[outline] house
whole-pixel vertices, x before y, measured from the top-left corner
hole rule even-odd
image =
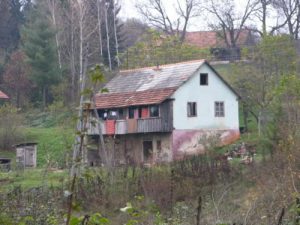
[[[0,91],[0,100],[5,99],[9,99],[9,98],[4,92]]]
[[[188,32],[186,33],[185,42],[190,45],[195,46],[202,49],[210,49],[211,53],[215,56],[216,59],[227,60],[231,57],[231,53],[225,41],[221,36],[221,31],[196,31],[194,32]],[[240,48],[244,46],[253,46],[256,42],[256,37],[251,30],[247,29],[242,29],[241,32],[237,41],[236,51],[238,51],[238,55],[240,55]],[[228,35],[228,40],[229,38],[229,33]]]
[[[107,143],[108,148],[113,146],[115,153],[116,161],[120,162],[149,163],[168,162],[181,159],[187,156],[196,154],[203,153],[205,144],[203,140],[208,137],[217,136],[219,144],[227,144],[239,139],[239,119],[238,104],[239,96],[234,90],[217,72],[206,60],[198,60],[174,64],[122,71],[105,86],[110,92],[96,95],[96,107],[101,120],[101,129],[106,140],[114,140],[114,144]],[[99,137],[99,123],[90,123],[88,131],[90,141],[97,141]],[[95,160],[96,155],[92,153],[89,160]]]

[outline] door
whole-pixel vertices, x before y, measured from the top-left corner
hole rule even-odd
[[[33,167],[35,165],[34,160],[35,160],[34,149],[30,147],[26,147],[25,152],[25,166]]]
[[[152,163],[153,159],[153,142],[151,141],[143,141],[143,161],[146,163]]]

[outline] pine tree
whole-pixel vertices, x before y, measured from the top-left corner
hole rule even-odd
[[[24,23],[25,19],[24,10],[22,9],[26,8],[26,5],[29,4],[29,0],[1,0],[0,3],[0,48],[1,48],[6,52],[11,52],[17,48],[19,43],[20,37],[20,28],[23,23]]]
[[[50,96],[49,89],[52,85],[57,84],[60,79],[60,74],[57,57],[55,43],[55,33],[45,15],[47,12],[43,6],[43,2],[41,1],[34,5],[31,9],[29,13],[29,18],[26,24],[22,33],[23,44],[23,48],[25,53],[27,57],[28,62],[31,67],[31,72],[30,77],[31,81],[35,84],[39,92],[38,97],[39,100],[42,100],[44,108],[46,106]]]

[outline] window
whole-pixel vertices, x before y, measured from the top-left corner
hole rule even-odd
[[[225,115],[224,106],[224,102],[215,102],[215,117],[224,117]]]
[[[206,73],[201,73],[200,76],[200,85],[208,85],[208,74]]]
[[[139,107],[138,110],[138,118],[142,118],[142,107]]]
[[[188,102],[187,105],[187,116],[190,117],[196,117],[197,115],[197,103],[195,102]]]
[[[123,109],[119,109],[118,111],[119,117],[119,119],[125,119],[124,109],[123,111]]]
[[[158,105],[154,105],[149,107],[150,113],[150,117],[159,117],[159,106]]]
[[[129,107],[128,111],[128,115],[129,119],[133,119],[134,117],[135,112],[135,108],[133,107]]]

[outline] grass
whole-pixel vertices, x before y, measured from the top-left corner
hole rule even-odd
[[[27,169],[23,171],[16,171],[4,173],[4,172],[0,173],[0,193],[6,192],[13,189],[13,188],[19,186],[23,188],[21,189],[27,190],[31,188],[34,188],[39,187],[45,185],[52,187],[59,187],[62,183],[67,177],[67,171],[61,170],[46,171],[45,169]]]
[[[66,158],[66,155],[70,152],[74,138],[74,132],[71,128],[55,127],[49,128],[31,127],[31,128],[25,128],[26,138],[27,141],[33,141],[38,143],[37,158],[37,166],[40,167],[47,165],[49,165],[52,167],[58,167],[62,166]]]
[[[234,64],[230,63],[226,64],[218,64],[213,66],[216,70],[224,79],[230,83],[231,79],[231,75],[233,74]]]

